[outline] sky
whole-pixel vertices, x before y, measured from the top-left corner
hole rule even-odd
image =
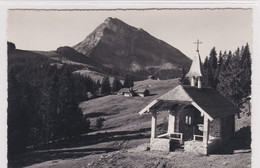
[[[178,49],[192,59],[196,52],[196,46],[194,43],[198,39],[203,42],[200,46],[200,54],[203,61],[209,54],[211,49],[215,47],[218,52],[228,50],[234,51],[239,47],[248,43],[252,45],[252,9],[163,9],[157,10],[153,10],[58,10],[9,10],[7,24],[7,40],[15,43],[17,48],[28,50],[54,50],[61,46],[72,46],[80,42],[108,17],[112,17],[117,18],[132,26],[143,29],[155,37],[164,41]]]

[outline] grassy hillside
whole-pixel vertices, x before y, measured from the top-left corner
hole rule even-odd
[[[8,63],[9,69],[10,69],[15,66],[21,67],[21,71],[23,69],[22,66],[31,60],[40,59],[44,61],[49,61],[50,65],[58,65],[58,67],[60,67],[64,65],[69,65],[74,67],[76,73],[86,76],[92,77],[91,78],[95,81],[100,80],[98,81],[102,82],[103,78],[107,76],[111,79],[110,80],[111,85],[114,80],[114,76],[119,76],[111,74],[112,71],[108,68],[106,68],[85,56],[69,48],[63,47],[64,48],[59,48],[58,52],[52,51],[33,51],[21,50],[17,49],[12,51],[8,53]],[[122,84],[123,82],[123,78],[119,77],[121,81]]]
[[[73,73],[77,73],[84,76],[88,76],[93,80],[97,82],[99,80],[101,83],[103,79],[107,76],[109,77],[110,84],[112,85],[113,82],[115,78],[114,76],[108,75],[103,74],[96,71],[91,71],[91,70],[87,68],[83,68],[85,69],[78,70]],[[124,80],[122,79],[124,78],[118,77],[119,78],[121,83],[123,84]]]
[[[160,80],[162,81],[154,80],[148,80],[136,82],[134,83],[135,87],[148,87],[151,95],[143,98],[137,96],[132,98],[128,97],[124,97],[123,95],[111,95],[104,97],[80,103],[80,108],[82,109],[84,114],[90,118],[91,122],[91,126],[95,126],[95,122],[98,117],[103,117],[105,120],[103,129],[107,131],[107,130],[120,131],[125,130],[125,131],[129,130],[133,131],[134,130],[138,130],[148,128],[150,128],[150,122],[151,116],[149,115],[139,116],[138,112],[153,100],[157,98],[163,94],[177,86],[179,83],[179,79],[174,79],[170,80]],[[162,123],[164,117],[159,117],[158,124]]]

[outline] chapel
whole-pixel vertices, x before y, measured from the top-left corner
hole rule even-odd
[[[151,114],[151,129],[150,150],[173,151],[178,148],[182,148],[187,151],[204,154],[207,154],[217,152],[219,148],[231,139],[235,130],[235,114],[240,112],[238,108],[213,88],[206,88],[202,87],[201,80],[202,75],[201,70],[201,61],[198,46],[189,71],[186,76],[190,79],[190,85],[179,85],[174,88],[160,97],[154,100],[139,112],[140,115]],[[157,117],[158,113],[168,113],[168,128],[167,133],[161,135],[157,135],[156,126],[157,128]]]

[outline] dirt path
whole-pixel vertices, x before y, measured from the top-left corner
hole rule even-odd
[[[104,154],[99,154],[91,155],[81,158],[76,159],[60,160],[55,160],[29,166],[31,168],[50,168],[68,168],[72,167],[77,168],[100,168],[98,167],[110,168],[114,167],[121,168],[158,168],[169,168],[167,167],[176,168],[186,168],[190,167],[195,168],[199,167],[208,168],[208,167],[213,168],[235,168],[242,168],[251,167],[251,152],[247,150],[248,151],[239,151],[235,154],[217,155],[212,155],[206,156],[185,152],[180,151],[167,153],[163,152],[153,151],[145,151],[143,146],[127,150],[122,150],[108,153]]]

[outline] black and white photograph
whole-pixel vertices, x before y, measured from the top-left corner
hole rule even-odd
[[[203,167],[226,168],[252,168],[252,117],[256,111],[252,110],[252,85],[253,43],[254,35],[253,20],[254,9],[249,7],[233,7],[199,8],[187,6],[180,8],[170,6],[161,8],[86,8],[9,8],[6,13],[6,59],[7,105],[6,112],[7,137],[6,166],[12,168],[24,167],[33,168],[156,168],[199,168]]]

